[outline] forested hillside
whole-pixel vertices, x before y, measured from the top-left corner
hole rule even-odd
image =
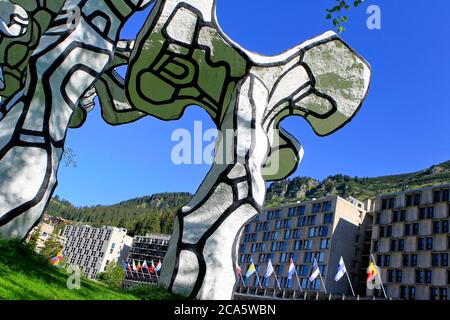
[[[46,213],[53,216],[58,216],[70,220],[86,223],[92,226],[100,227],[104,225],[115,226],[128,229],[128,235],[144,235],[147,233],[171,233],[176,210],[188,202],[192,195],[188,193],[161,193],[148,196],[132,199],[108,206],[100,205],[88,207],[82,207],[78,208],[72,205],[69,201],[61,199],[57,196],[52,199]]]
[[[269,186],[266,198],[266,206],[272,206],[282,204],[286,204],[306,199],[318,198],[330,195],[338,195],[344,197],[350,195],[361,200],[374,197],[379,194],[395,192],[410,189],[418,188],[430,185],[450,183],[450,160],[423,170],[412,173],[369,178],[370,177],[352,177],[340,174],[327,177],[322,181],[307,177],[297,177],[273,183]]]
[[[443,163],[418,172],[413,173],[369,178],[352,177],[340,174],[331,176],[321,181],[308,177],[297,177],[273,183],[268,187],[266,199],[266,206],[274,206],[282,204],[287,204],[302,200],[322,197],[330,195],[338,195],[344,197],[351,195],[361,200],[374,197],[378,194],[393,192],[436,184],[450,183],[450,161]],[[106,206],[101,205],[77,208],[68,201],[55,197],[51,202],[47,211],[49,215],[58,216],[74,221],[86,223],[93,226],[99,226],[108,225],[126,228],[130,235],[152,233],[171,233],[176,210],[188,202],[192,195],[188,193],[179,193],[164,193],[128,200],[114,205]]]

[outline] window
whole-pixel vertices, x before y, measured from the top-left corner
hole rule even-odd
[[[376,219],[376,224],[380,224],[381,220],[381,215],[383,214],[379,212],[377,213],[376,214],[376,218],[375,221]]]
[[[448,300],[448,288],[440,288],[440,299],[443,300]]]
[[[304,257],[304,262],[312,262],[313,258],[313,253],[311,252],[305,252]]]
[[[406,198],[406,206],[412,206],[413,202],[413,196],[411,195],[407,195]]]
[[[426,249],[428,250],[432,250],[433,248],[433,238],[430,237],[426,239]]]
[[[439,234],[440,232],[440,225],[441,225],[439,221],[434,221],[433,224],[433,233],[435,234]]]
[[[332,222],[333,214],[331,213],[325,213],[323,219],[323,224],[330,224]]]
[[[305,240],[304,243],[304,249],[307,250],[311,250],[313,245],[313,241],[311,240]]]
[[[404,235],[407,236],[411,235],[411,224],[405,224],[404,231]]]
[[[331,211],[332,205],[331,201],[326,201],[328,202],[324,202],[323,205],[323,212]]]
[[[436,253],[435,252],[432,256],[432,266],[436,267],[440,265],[440,254]]]
[[[426,270],[425,273],[425,283],[427,284],[431,284],[432,280],[432,271],[430,270]]]
[[[441,192],[439,189],[438,191],[434,191],[433,194],[433,202],[440,202],[441,200]]]
[[[399,241],[398,239],[398,251],[404,251],[404,239],[400,239]]]
[[[395,204],[395,198],[389,198],[388,208],[390,209],[394,208]]]
[[[384,265],[385,267],[389,267],[390,265],[390,260],[391,256],[389,255],[385,255],[384,258]]]
[[[416,205],[420,205],[421,199],[421,194],[415,194],[414,196],[414,200],[413,204]]]
[[[403,282],[402,281],[402,270],[397,270],[396,275],[396,279],[395,279],[397,283]]]
[[[393,222],[396,222],[400,221],[400,212],[398,211],[393,211],[392,215],[394,216],[392,218]]]
[[[301,216],[305,214],[305,206],[302,206],[298,207],[298,209],[297,214]]]
[[[294,250],[301,250],[302,248],[302,244],[303,246],[302,240],[296,240],[294,243]]]
[[[408,287],[404,286],[401,286],[400,289],[400,298],[404,300],[408,299],[409,293]]]
[[[248,245],[244,244],[241,244],[240,248],[240,252],[243,253],[247,252],[246,251],[246,246]]]
[[[413,226],[413,235],[418,235],[419,233],[419,223],[414,223]]]
[[[424,250],[425,246],[425,239],[423,238],[419,238],[418,240],[418,244],[417,246],[418,250]]]
[[[420,208],[419,209],[419,219],[425,219],[426,215],[426,208],[422,207]]]
[[[330,243],[329,239],[321,239],[320,245],[320,249],[328,249],[329,247],[329,241]]]
[[[449,189],[444,189],[446,190],[442,190],[442,201],[448,201],[450,200],[449,193]]]
[[[382,210],[384,210],[388,208],[388,199],[382,199]]]
[[[448,253],[442,253],[441,256],[441,266],[443,267],[447,267],[448,265]]]
[[[411,266],[417,266],[417,254],[411,254]]]
[[[427,210],[427,218],[429,219],[433,219],[434,217],[434,207],[430,206],[432,207],[428,207]]]
[[[288,211],[288,217],[292,217],[296,215],[297,208],[295,207],[291,207],[293,208],[289,208]]]
[[[392,236],[392,226],[387,226],[386,231],[386,237],[388,237]]]
[[[444,233],[448,233],[449,231],[449,221],[447,220],[445,220],[441,222],[441,232]]]
[[[408,267],[410,264],[410,255],[406,255],[408,254],[402,256],[402,263],[403,267]]]
[[[328,226],[321,226],[319,229],[319,235],[323,237],[326,236],[328,236]]]
[[[416,283],[419,284],[423,283],[424,279],[424,271],[422,270],[416,270]]]
[[[415,300],[416,294],[415,295],[416,291],[416,288],[414,287],[409,287],[409,299],[411,300]]]
[[[406,221],[406,210],[401,210],[400,213],[400,221]]]
[[[315,256],[317,260],[317,261],[321,263],[324,262],[324,258],[325,256],[323,252],[317,252],[316,251]]]
[[[397,243],[397,241],[395,240],[391,240],[391,244],[390,249],[392,251],[396,251]]]
[[[313,215],[315,213],[319,213],[321,208],[321,203],[314,203],[312,206],[312,211]]]
[[[385,237],[385,228],[384,226],[380,226],[379,229],[379,235],[380,239],[381,237]]]
[[[379,250],[379,242],[378,240],[374,240],[373,245],[373,250],[374,252],[378,252]]]

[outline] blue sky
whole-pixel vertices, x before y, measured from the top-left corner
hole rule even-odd
[[[372,86],[366,102],[356,118],[343,129],[331,136],[323,138],[317,137],[306,122],[298,117],[284,120],[283,126],[301,142],[305,149],[304,159],[294,176],[305,175],[321,179],[329,175],[339,173],[362,177],[401,173],[419,170],[450,159],[450,103],[448,99],[450,92],[450,21],[447,16],[450,11],[450,0],[421,1],[379,0],[366,0],[362,7],[349,13],[350,21],[342,38],[370,62],[373,71]],[[175,142],[170,141],[173,130],[181,128],[193,131],[195,121],[202,121],[205,129],[215,127],[205,112],[197,107],[190,107],[180,121],[164,122],[148,117],[132,124],[112,127],[103,122],[97,106],[82,128],[68,131],[67,145],[76,153],[77,168],[60,166],[57,194],[77,205],[111,204],[134,197],[169,191],[195,191],[208,171],[209,165],[173,165],[170,156]],[[218,18],[223,29],[231,38],[249,50],[268,55],[276,54],[332,28],[329,20],[325,20],[325,8],[333,4],[334,0],[287,0],[274,2],[267,0],[218,0]],[[366,7],[374,4],[381,8],[382,30],[368,30]],[[123,31],[123,38],[134,37],[144,22],[149,10],[133,16]]]

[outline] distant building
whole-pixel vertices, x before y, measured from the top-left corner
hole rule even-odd
[[[372,238],[372,253],[381,271],[381,276],[388,295],[393,298],[416,300],[449,300],[450,280],[449,256],[450,252],[449,219],[450,202],[449,195],[450,184],[442,185],[377,196],[375,203]],[[382,295],[381,290],[368,290],[367,295]]]
[[[313,259],[316,258],[328,292],[339,294],[350,294],[351,292],[347,279],[343,278],[338,282],[334,281],[340,257],[344,259],[351,281],[357,293],[365,292],[365,288],[359,286],[364,276],[363,265],[369,254],[370,233],[366,230],[371,223],[370,217],[365,214],[370,207],[370,201],[364,203],[352,198],[348,201],[338,196],[329,196],[286,206],[266,209],[255,218],[246,224],[240,239],[238,262],[244,276],[253,258],[263,288],[279,291],[273,274],[269,279],[264,279],[264,275],[269,259],[271,259],[282,290],[287,297],[295,290],[299,295],[300,289],[295,275],[290,281],[287,277],[290,259],[294,261],[302,290],[317,292],[325,291],[318,277],[312,284],[308,280],[311,272]],[[236,285],[235,292],[254,292],[259,286],[256,278],[253,274],[248,280],[246,288],[240,283]]]
[[[35,232],[39,232],[38,239],[37,237],[36,245],[33,249],[37,252],[41,252],[41,251],[44,246],[46,241],[51,238],[54,231],[54,226],[51,225],[46,223],[41,222],[29,232],[29,233],[26,240],[28,242]]]
[[[170,238],[170,235],[158,234],[148,234],[145,236],[135,236],[130,250],[126,262],[132,265],[133,260],[136,266],[140,263],[142,266],[145,260],[150,268],[151,260],[156,265],[159,260],[162,262],[167,251]],[[143,283],[157,283],[157,277],[155,273],[150,273],[148,269],[134,271],[132,270],[126,272],[126,277],[123,286],[127,287]]]
[[[66,254],[66,260],[69,265],[79,266],[86,277],[94,279],[100,273],[104,271],[106,266],[111,263],[120,263],[123,259],[124,261],[132,242],[132,237],[126,235],[128,230],[114,227],[108,227],[96,228],[86,225],[67,225],[62,233],[66,240],[64,250]]]

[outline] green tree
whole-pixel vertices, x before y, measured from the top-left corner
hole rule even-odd
[[[43,256],[49,259],[56,256],[58,252],[62,249],[62,245],[52,237],[50,235],[49,239],[46,240],[42,249],[40,253]]]
[[[124,279],[125,279],[125,273],[121,265],[119,265],[114,262],[110,263],[109,263],[104,272],[98,274],[97,278],[108,285],[108,286],[116,288],[120,288]]]
[[[31,235],[30,240],[29,238],[28,245],[34,250],[35,250],[39,237],[41,233],[41,228],[36,229]]]

